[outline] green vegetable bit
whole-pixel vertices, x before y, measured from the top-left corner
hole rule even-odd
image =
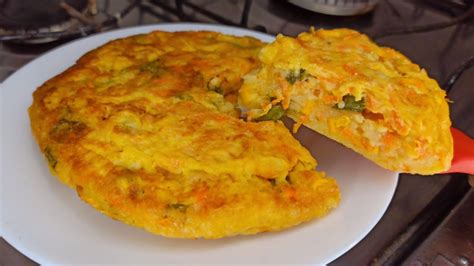
[[[49,147],[47,147],[44,149],[44,153],[47,159],[49,164],[50,164],[51,168],[55,169],[55,168],[57,164],[57,159],[53,156],[51,151]]]
[[[141,65],[140,70],[140,71],[144,71],[149,72],[154,75],[158,75],[163,69],[160,64],[159,60],[154,60]]]
[[[55,131],[72,131],[84,129],[86,126],[85,124],[79,121],[75,121],[66,119],[65,118],[61,118],[52,130]]]
[[[168,208],[174,209],[184,213],[185,211],[186,213],[186,211],[189,206],[184,204],[176,203],[172,204],[168,204]]]
[[[296,70],[292,70],[287,74],[286,79],[289,83],[293,85],[296,81],[300,81],[304,79],[306,75],[306,70],[301,68],[302,69]]]
[[[343,95],[343,100],[344,104],[342,107],[338,104],[334,105],[334,108],[342,110],[348,110],[352,111],[361,112],[365,109],[365,102],[364,98],[363,98],[358,101],[356,101],[355,96],[349,94],[344,96]]]
[[[280,119],[285,113],[285,111],[281,105],[274,105],[276,106],[272,106],[272,108],[264,115],[256,119],[256,121],[265,121],[270,120],[275,121]]]
[[[68,120],[62,117],[56,124],[49,132],[51,138],[55,141],[62,143],[70,143],[79,139],[87,132],[87,126],[83,122],[77,121]]]
[[[184,101],[192,101],[193,99],[194,98],[190,95],[186,94],[183,94],[175,96],[177,98]]]

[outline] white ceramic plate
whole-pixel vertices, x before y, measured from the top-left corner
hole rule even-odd
[[[121,263],[126,264],[157,263],[231,263],[235,264],[250,263],[297,263],[324,264],[336,259],[361,240],[373,227],[383,215],[395,191],[398,174],[385,170],[338,144],[304,128],[297,134],[297,138],[310,150],[319,162],[319,168],[337,179],[341,187],[342,199],[340,206],[323,219],[317,220],[280,232],[235,237],[218,240],[195,240],[169,239],[150,234],[140,229],[128,226],[104,216],[78,198],[75,191],[69,189],[49,173],[47,166],[31,134],[27,109],[32,101],[32,92],[44,82],[69,67],[84,53],[114,39],[155,30],[177,31],[192,30],[210,30],[239,36],[247,35],[269,42],[273,40],[273,36],[238,28],[203,24],[160,24],[112,31],[77,40],[47,53],[18,70],[1,85],[1,171],[2,175],[1,224],[2,236],[22,253],[41,264],[54,264]]]

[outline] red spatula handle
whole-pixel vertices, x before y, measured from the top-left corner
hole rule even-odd
[[[451,167],[446,173],[464,173],[474,175],[474,139],[473,139],[466,135],[458,129],[452,127],[451,132],[453,137],[454,147],[454,155]]]

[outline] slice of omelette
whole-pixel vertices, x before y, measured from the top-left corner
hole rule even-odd
[[[274,42],[263,48],[259,55],[262,66],[245,77],[244,83],[240,90],[239,102],[249,120],[270,119],[277,119],[285,113],[296,122],[294,131],[302,124],[345,145],[385,168],[396,171],[420,174],[434,174],[448,169],[452,160],[453,150],[448,106],[445,93],[434,80],[430,78],[425,71],[398,52],[392,49],[378,46],[365,35],[349,29],[317,30],[312,29],[294,38],[279,35]]]
[[[257,40],[247,37],[234,37],[211,32],[154,32],[111,42],[85,55],[71,68],[47,82],[35,91],[33,103],[29,110],[33,132],[53,174],[76,191],[82,199],[106,215],[121,221],[167,237],[188,238],[214,238],[279,230],[325,215],[339,203],[340,195],[336,181],[315,170],[316,162],[309,153],[291,134],[281,122],[267,121],[257,123],[240,120],[235,105],[237,91],[241,84],[241,77],[258,66],[257,54],[263,44]]]

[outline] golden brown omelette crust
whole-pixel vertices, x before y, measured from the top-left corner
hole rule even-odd
[[[449,168],[453,154],[452,138],[450,132],[449,109],[445,98],[446,94],[432,78],[422,69],[400,53],[390,48],[376,46],[366,35],[347,29],[307,31],[295,38],[279,35],[275,42],[264,47],[258,55],[263,67],[247,76],[240,90],[240,104],[245,108],[250,119],[257,118],[270,110],[275,105],[287,110],[288,116],[297,121],[296,128],[302,124],[337,141],[358,152],[385,168],[396,171],[423,174],[432,174],[444,171]]]
[[[340,196],[336,181],[315,170],[316,162],[280,122],[245,122],[239,119],[234,104],[242,76],[258,66],[256,56],[263,43],[248,37],[235,37],[209,32],[153,32],[111,42],[85,55],[71,68],[47,82],[35,91],[33,104],[29,110],[33,132],[49,164],[52,173],[69,186],[75,189],[83,200],[110,217],[164,236],[186,238],[217,238],[235,235],[280,230],[323,215],[338,204]]]

